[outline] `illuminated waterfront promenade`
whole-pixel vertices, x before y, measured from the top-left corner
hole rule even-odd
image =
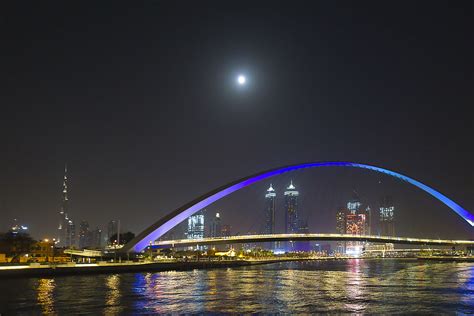
[[[0,277],[30,277],[66,275],[101,274],[114,273],[147,272],[172,271],[182,271],[198,269],[209,269],[235,267],[265,264],[279,262],[310,260],[331,260],[335,257],[306,257],[302,258],[296,257],[254,258],[229,258],[225,259],[221,258],[204,258],[187,260],[177,259],[168,259],[152,262],[148,261],[138,262],[127,261],[119,262],[103,262],[87,264],[78,264],[72,263],[56,265],[41,265],[37,264],[29,265],[18,265],[0,266]],[[340,259],[348,259],[346,258],[337,258]]]

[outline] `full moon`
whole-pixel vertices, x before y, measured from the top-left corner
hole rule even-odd
[[[244,85],[246,82],[246,77],[243,75],[239,75],[237,79],[238,84],[240,85]]]

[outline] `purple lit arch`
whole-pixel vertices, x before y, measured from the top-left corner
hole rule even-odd
[[[349,167],[367,169],[392,176],[409,183],[419,188],[433,196],[450,208],[472,226],[474,226],[474,215],[441,193],[426,185],[418,181],[404,175],[382,168],[365,164],[349,162],[315,162],[313,163],[305,163],[281,167],[265,171],[241,179],[218,188],[202,196],[179,208],[163,217],[139,234],[121,249],[125,252],[139,252],[145,249],[148,245],[162,236],[167,232],[190,216],[218,200],[234,192],[259,181],[287,172],[306,168],[321,167]]]

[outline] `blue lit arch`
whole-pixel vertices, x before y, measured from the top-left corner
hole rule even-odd
[[[450,208],[472,226],[474,226],[474,215],[446,196],[430,187],[416,180],[402,174],[382,168],[365,164],[350,162],[316,162],[312,163],[304,163],[276,168],[258,173],[227,184],[203,195],[163,217],[138,235],[121,249],[125,252],[139,252],[146,248],[148,245],[162,236],[167,232],[193,214],[220,199],[234,192],[259,181],[284,173],[306,168],[323,167],[349,167],[366,169],[389,175],[411,184],[430,194]]]

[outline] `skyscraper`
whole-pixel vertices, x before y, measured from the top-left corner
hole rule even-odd
[[[346,232],[346,214],[347,212],[345,208],[341,207],[342,208],[339,208],[336,214],[336,232],[340,234],[345,234]]]
[[[221,237],[221,222],[220,213],[216,213],[215,216],[212,221],[210,227],[210,237]]]
[[[187,239],[203,239],[204,237],[205,225],[205,220],[203,212],[203,210],[200,210],[200,211],[196,213],[188,218]],[[203,246],[199,246],[195,249],[202,250],[206,248],[207,247]],[[191,250],[194,247],[190,247]]]
[[[365,209],[364,213],[365,217],[365,225],[364,234],[367,235],[371,235],[371,218],[372,220],[371,210],[370,206],[367,206]]]
[[[299,193],[291,181],[289,186],[286,189],[284,193],[285,203],[285,233],[299,233],[298,207],[298,199]],[[295,247],[294,243],[288,242],[286,245],[286,251],[294,251]]]
[[[113,240],[112,242],[111,239],[113,236],[119,237],[115,235],[119,234],[118,233],[118,229],[119,221],[117,220],[110,220],[107,226],[107,232],[106,241],[106,245],[107,245],[113,244]]]
[[[69,248],[74,248],[76,245],[76,228],[74,222],[66,216],[66,227],[65,246]]]
[[[274,234],[275,232],[275,204],[276,194],[274,189],[270,183],[270,187],[267,190],[265,196],[265,219],[264,234]]]
[[[58,230],[57,241],[59,246],[66,246],[67,227],[68,223],[67,217],[68,209],[69,200],[68,202],[67,171],[67,166],[66,164],[64,172],[63,184],[62,197],[61,204],[59,212],[58,225]]]
[[[91,243],[91,236],[89,228],[89,225],[87,221],[81,221],[79,228],[79,248],[81,249],[90,247]]]
[[[69,210],[68,187],[67,165],[65,165],[63,182],[62,199],[59,214],[59,220],[57,241],[59,246],[68,247],[68,248],[76,246],[76,234],[75,225],[73,221],[70,217]]]
[[[204,215],[202,210],[201,210],[188,218],[188,220],[187,239],[200,239],[204,238]]]
[[[394,212],[395,208],[392,200],[390,196],[385,196],[382,200],[381,205],[379,209],[380,213],[379,212],[380,224],[380,234],[383,236],[395,236],[394,221]]]
[[[346,221],[347,209],[343,207],[342,207],[340,208],[339,208],[336,214],[336,232],[340,234],[346,234]],[[337,247],[336,249],[337,253],[341,254],[345,253],[346,244],[343,242],[339,241],[338,243],[337,241]]]
[[[269,187],[266,191],[265,198],[265,206],[264,213],[265,221],[263,231],[264,234],[275,234],[275,215],[276,197],[276,193],[271,183]],[[277,242],[268,242],[270,243],[265,243],[265,247],[268,249],[273,250],[277,248]]]
[[[91,232],[91,245],[89,245],[93,248],[101,248],[102,244],[102,231],[98,226],[96,229]]]
[[[360,200],[359,195],[354,191],[353,197],[347,204],[347,211],[345,225],[346,223],[346,233],[356,235],[364,235],[368,234],[369,227],[367,217],[370,216],[370,208],[363,209],[362,204]],[[363,243],[359,242],[346,242],[346,253],[353,255],[358,255],[362,252],[363,248]]]
[[[298,233],[299,229],[298,220],[298,199],[299,193],[291,181],[290,185],[286,189],[284,193],[285,201],[285,233]]]

